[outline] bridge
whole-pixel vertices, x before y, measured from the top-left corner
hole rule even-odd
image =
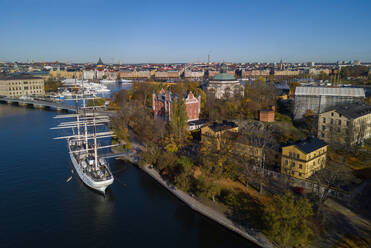
[[[76,112],[76,107],[68,105],[61,103],[39,99],[31,99],[33,98],[27,99],[14,98],[6,97],[0,97],[0,102],[5,103],[12,104],[16,104],[20,106],[27,106],[37,108],[42,108],[51,109],[59,111],[63,111]]]

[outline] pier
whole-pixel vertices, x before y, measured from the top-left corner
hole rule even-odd
[[[15,104],[22,106],[45,109],[50,109],[58,111],[76,112],[76,107],[57,102],[39,99],[24,99],[16,98],[4,97],[0,97],[0,103]]]

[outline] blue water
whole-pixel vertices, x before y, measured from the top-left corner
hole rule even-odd
[[[56,124],[58,120],[52,118],[56,112],[0,104],[0,240],[0,247],[163,247],[229,247],[255,247],[247,241],[193,211],[177,199],[151,178],[135,167],[122,161],[110,160],[110,164],[116,180],[104,197],[90,190],[73,174],[65,142],[51,139],[56,136],[68,133],[64,131],[49,130]],[[72,174],[72,181],[65,182]]]

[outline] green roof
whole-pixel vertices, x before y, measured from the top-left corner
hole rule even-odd
[[[233,78],[235,77],[227,73],[218,73],[220,74],[216,74],[212,79],[214,81],[234,81],[237,79]]]

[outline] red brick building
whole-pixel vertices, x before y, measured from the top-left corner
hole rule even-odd
[[[171,106],[173,101],[180,97],[176,95],[171,92],[172,91],[167,91],[162,89],[156,96],[155,91],[152,95],[153,104],[152,104],[155,117],[159,117],[163,119],[168,121],[170,120]],[[185,103],[187,115],[188,117],[188,121],[193,121],[199,119],[200,108],[201,104],[201,96],[195,97],[191,91],[186,95],[182,97]]]
[[[262,110],[261,112],[260,110],[259,120],[263,122],[274,122],[275,117],[275,113],[274,110]]]

